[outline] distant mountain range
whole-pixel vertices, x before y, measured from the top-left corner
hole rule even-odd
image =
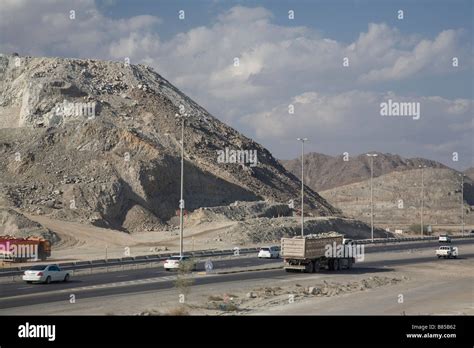
[[[353,157],[349,157],[346,161],[343,155],[335,157],[313,152],[309,153],[304,156],[305,173],[305,184],[317,192],[345,185],[363,181],[369,179],[371,171],[370,166],[370,158],[364,154]],[[436,161],[420,158],[404,158],[398,155],[386,153],[372,152],[378,155],[373,161],[374,177],[376,177],[396,171],[416,169],[421,165],[432,168],[448,168],[448,167]],[[299,178],[301,178],[301,159],[297,158],[292,160],[280,160],[284,167]]]
[[[378,153],[374,161],[374,220],[376,225],[381,225],[400,228],[407,225],[420,223],[421,214],[421,171],[419,166],[427,166],[424,170],[424,219],[427,224],[459,224],[461,219],[461,182],[459,172],[438,162],[421,158],[406,159],[398,155]],[[309,153],[304,157],[305,171],[305,184],[318,192],[330,203],[337,208],[341,209],[345,215],[367,222],[370,218],[370,158],[365,155],[360,155],[345,161],[343,156],[334,157],[316,153]],[[474,224],[474,216],[471,212],[474,201],[474,189],[473,184],[474,168],[470,168],[463,173],[467,176],[464,181],[464,194],[465,220],[466,224]],[[297,176],[301,177],[301,163],[300,158],[288,161],[280,161],[287,169]]]
[[[424,173],[423,192],[422,190],[420,170],[409,170],[397,171],[374,178],[373,183],[374,224],[400,227],[404,225],[419,224],[421,219],[421,204],[423,196],[423,217],[425,225],[450,224],[461,224],[461,180],[458,172],[448,168],[425,168]],[[342,210],[346,215],[366,222],[370,221],[370,179],[361,182],[345,185],[324,191],[320,191],[321,195],[333,205]],[[473,181],[469,178],[464,178],[464,220],[467,225],[474,224],[474,214],[471,213],[474,206],[474,190]]]

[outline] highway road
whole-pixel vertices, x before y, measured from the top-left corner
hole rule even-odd
[[[166,272],[161,266],[153,268],[131,269],[106,273],[95,273],[88,275],[82,275],[74,276],[70,282],[66,283],[57,283],[53,285],[55,290],[74,288],[85,286],[93,286],[110,283],[132,281],[156,277],[167,277],[174,273]],[[265,264],[281,262],[281,260],[257,259],[259,258],[248,256],[244,256],[228,259],[212,259],[213,265],[215,271],[238,267],[244,267],[259,266]],[[0,285],[0,299],[6,297],[51,291],[51,287],[43,286],[40,284],[28,284],[21,282],[9,283]],[[392,251],[404,251],[408,250],[430,248],[434,249],[438,247],[438,242],[428,241],[430,242],[420,242],[399,244],[370,246],[365,248],[365,253],[370,254],[375,252]],[[458,240],[455,245],[473,244],[474,240]],[[197,271],[200,272],[204,271],[204,261],[197,263]]]
[[[67,283],[54,283],[49,285],[37,284],[27,284],[22,282],[0,284],[0,315],[1,309],[67,300],[71,294],[81,298],[86,298],[152,291],[156,291],[173,288],[176,277],[176,272],[165,272],[161,267],[153,268],[137,269],[77,276]],[[385,251],[380,251],[375,247],[368,248],[367,253],[374,254],[376,260],[369,260],[358,264],[354,269],[336,272],[339,274],[349,273],[354,274],[384,272],[389,271],[391,267],[435,261],[434,250],[440,244],[432,242],[426,242],[422,244],[418,243],[417,249],[433,248],[433,256],[422,256],[408,252],[406,248],[399,249],[399,255],[395,258],[384,258]],[[298,275],[293,273],[286,273],[281,269],[225,274],[203,274],[204,267],[203,262],[199,262],[194,278],[194,285],[201,285],[249,280],[282,279]],[[215,270],[223,270],[236,267],[244,267],[268,265],[277,266],[282,260],[262,260],[255,257],[242,257],[230,259],[213,260]],[[474,244],[472,240],[457,241],[454,245]],[[463,258],[473,258],[474,254],[464,254],[460,253]],[[451,260],[436,260],[442,263]],[[396,249],[401,245],[395,245]],[[321,271],[329,273],[335,272]]]

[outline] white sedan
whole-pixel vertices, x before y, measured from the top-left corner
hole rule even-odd
[[[164,268],[167,272],[168,271],[172,269],[179,269],[181,264],[184,263],[189,262],[191,266],[191,270],[194,271],[196,270],[196,263],[188,256],[182,256],[176,255],[178,256],[172,256],[164,261]]]
[[[265,247],[261,248],[258,254],[258,258],[279,258],[280,254],[278,248],[276,247]]]
[[[66,282],[70,279],[70,275],[69,271],[65,271],[60,269],[58,265],[36,265],[25,271],[22,279],[28,283],[39,282],[48,284],[54,281],[62,281]]]
[[[439,237],[439,241],[440,243],[444,242],[449,243],[451,242],[451,239],[449,235],[445,234],[446,235],[440,235]]]

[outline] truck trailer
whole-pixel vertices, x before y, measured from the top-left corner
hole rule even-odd
[[[5,262],[23,262],[31,260],[44,260],[51,255],[51,245],[50,241],[40,237],[31,236],[26,238],[22,238],[7,235],[3,236],[0,236],[0,258]]]
[[[347,243],[344,239],[342,234],[334,233],[326,233],[307,235],[303,237],[281,238],[281,253],[284,260],[284,268],[287,272],[292,271],[300,271],[308,273],[317,272],[322,268],[326,268],[330,270],[350,269],[356,261],[351,251],[351,242]]]

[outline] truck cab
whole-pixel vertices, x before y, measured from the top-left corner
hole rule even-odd
[[[0,262],[14,262],[14,256],[12,252],[8,251],[0,251]]]

